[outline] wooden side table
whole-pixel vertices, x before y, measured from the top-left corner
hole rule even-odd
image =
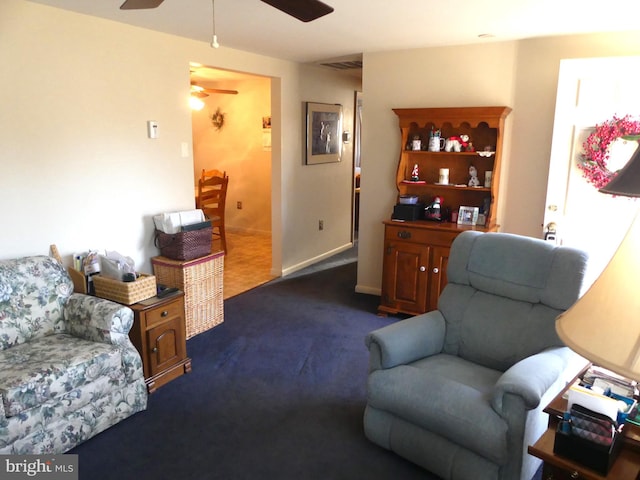
[[[186,347],[184,294],[180,292],[165,298],[153,297],[130,306],[134,313],[134,324],[129,334],[130,338],[142,357],[144,375],[149,393],[153,393],[159,387],[182,375],[191,371],[191,359],[187,357]]]
[[[574,378],[549,404],[544,410],[549,416],[549,427],[535,444],[528,446],[528,453],[543,460],[543,467],[542,480],[635,480],[640,479],[640,437],[638,428],[631,424],[626,424],[624,428],[624,442],[620,453],[609,471],[608,476],[603,476],[583,465],[554,453],[555,432],[558,423],[567,407],[567,400],[562,397],[574,382]],[[584,369],[576,378],[581,377],[587,369]]]

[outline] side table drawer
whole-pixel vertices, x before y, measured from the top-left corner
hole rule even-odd
[[[166,321],[177,316],[181,316],[183,311],[182,307],[181,302],[174,302],[170,304],[165,305],[160,308],[155,308],[147,312],[146,316],[147,324],[147,328],[149,328]]]
[[[578,472],[574,470],[567,470],[548,464],[544,464],[543,469],[541,480],[585,480],[586,478]]]

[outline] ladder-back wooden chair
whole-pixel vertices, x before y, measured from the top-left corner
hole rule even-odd
[[[225,175],[223,176],[211,176],[199,180],[198,193],[198,208],[202,209],[205,215],[211,222],[213,230],[213,236],[220,238],[222,249],[226,255],[227,249],[225,231],[225,207],[227,190],[229,177]]]
[[[208,170],[203,169],[201,175],[201,180],[206,180],[207,178],[214,177],[226,177],[226,171],[221,171],[216,169]]]

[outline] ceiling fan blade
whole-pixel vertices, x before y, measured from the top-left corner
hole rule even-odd
[[[204,92],[212,93],[225,94],[230,94],[235,95],[239,94],[237,90],[224,89],[210,88],[206,88],[205,87]]]
[[[328,14],[334,11],[334,8],[318,0],[260,0],[266,3],[304,22],[309,22]]]
[[[119,8],[124,10],[128,9],[150,9],[158,7],[164,0],[126,0]]]
[[[211,88],[207,88],[199,86],[196,82],[192,81],[191,84],[192,95],[201,96],[208,96],[207,93],[230,94],[237,95],[239,91],[235,90],[225,89]]]

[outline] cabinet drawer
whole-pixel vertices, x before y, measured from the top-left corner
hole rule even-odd
[[[385,242],[395,242],[399,241],[435,245],[450,246],[453,240],[460,232],[456,230],[443,231],[435,229],[419,228],[408,226],[393,226],[387,225],[385,229]]]
[[[166,321],[172,318],[182,316],[183,311],[180,300],[174,302],[170,303],[154,309],[146,313],[146,327],[149,328],[153,326]]]
[[[588,480],[578,472],[574,470],[568,470],[548,464],[544,464],[541,480],[578,480],[582,479],[584,480]]]

